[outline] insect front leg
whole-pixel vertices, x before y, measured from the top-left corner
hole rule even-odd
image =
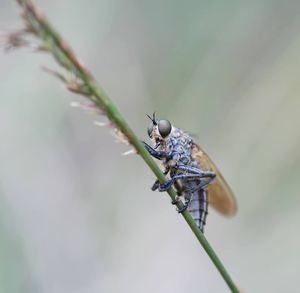
[[[214,172],[208,171],[203,171],[199,169],[192,167],[181,165],[173,167],[175,168],[179,171],[181,171],[186,172],[181,174],[175,175],[169,180],[165,183],[160,185],[159,187],[159,191],[162,192],[167,190],[174,184],[176,180],[181,179],[198,179],[205,178],[209,179],[209,183],[214,179],[216,175]],[[204,184],[207,185],[208,183]]]
[[[162,160],[162,159],[167,157],[168,156],[166,152],[162,151],[158,151],[153,148],[148,144],[146,142],[142,141],[142,142],[144,146],[151,156],[152,156],[157,159]]]

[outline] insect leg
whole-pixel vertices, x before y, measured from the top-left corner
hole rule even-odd
[[[214,178],[202,178],[204,179],[200,179],[200,183],[196,186],[191,188],[186,188],[184,189],[188,192],[194,192],[202,189],[202,190],[206,189],[208,185],[212,182]]]
[[[211,179],[210,181],[214,179],[216,175],[215,174],[214,172],[207,171],[203,171],[199,169],[193,168],[193,173],[182,174],[174,175],[170,180],[165,183],[160,185],[159,187],[159,191],[162,192],[168,190],[174,183],[177,179],[194,179],[207,178]],[[198,170],[196,174],[195,170]],[[181,170],[180,168],[179,170]]]
[[[159,180],[157,179],[154,183],[152,187],[151,188],[152,191],[154,191],[158,189],[160,184]],[[165,175],[167,175],[169,171],[169,168],[168,168],[162,173]]]
[[[184,205],[181,209],[177,209],[178,213],[183,213],[188,207],[192,199],[193,195],[191,197],[185,200]]]
[[[160,160],[166,157],[167,157],[167,156],[166,152],[160,151],[158,151],[153,148],[145,142],[143,141],[141,142],[145,145],[144,146],[149,153],[151,155],[155,158]]]
[[[210,174],[215,174],[214,172],[210,171],[204,171],[199,168],[197,168],[190,166],[182,165],[178,165],[173,168],[176,168],[177,170],[184,171],[190,173],[199,174],[200,171],[203,175],[204,173],[209,175]]]
[[[186,188],[185,190],[185,200],[184,205],[181,209],[177,209],[178,213],[182,213],[187,209],[188,209],[191,203],[192,201],[193,203],[194,198],[194,194],[193,192],[189,192],[188,195],[187,197],[187,195]]]
[[[182,200],[182,195],[183,197],[182,190],[183,192],[182,187],[182,185],[178,183],[180,182],[176,181],[174,183],[174,187],[176,188],[177,194],[174,200],[171,201],[171,204],[174,205],[178,203],[178,202]]]

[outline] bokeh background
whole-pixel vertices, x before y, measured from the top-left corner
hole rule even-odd
[[[300,146],[300,1],[219,1],[75,0],[39,0],[39,4],[56,27],[65,37],[119,108],[132,127],[141,138],[147,139],[146,129],[149,122],[145,114],[157,111],[158,116],[170,119],[175,125],[196,134],[198,141],[217,163],[235,192],[239,207],[237,216],[229,220],[210,210],[205,233],[234,279],[245,292],[295,292],[299,290],[300,236],[299,232]],[[44,293],[123,292],[229,292],[227,287],[183,220],[171,205],[168,196],[150,191],[154,176],[138,156],[121,156],[128,147],[116,143],[109,130],[92,125],[94,120],[106,121],[104,117],[97,117],[69,107],[69,102],[80,99],[66,91],[58,81],[39,70],[42,64],[55,68],[55,63],[46,55],[33,53],[27,49],[0,56],[0,292]],[[4,29],[20,28],[18,9],[13,1],[0,0],[0,27]]]

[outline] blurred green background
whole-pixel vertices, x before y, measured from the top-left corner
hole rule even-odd
[[[235,192],[239,207],[238,215],[229,221],[210,209],[205,233],[234,279],[245,292],[297,292],[300,266],[299,203],[300,149],[300,1],[214,1],[78,0],[54,1],[38,0],[39,4],[55,26],[65,37],[119,108],[132,127],[142,139],[147,137],[146,129],[149,122],[145,115],[156,110],[159,117],[168,118],[175,125],[196,134],[198,141],[217,163]],[[40,70],[40,65],[57,66],[47,55],[31,53],[28,49],[8,54],[0,53],[0,163],[0,292],[63,292],[168,292],[228,292],[227,288],[217,271],[165,194],[150,192],[154,176],[138,156],[121,156],[129,148],[116,143],[107,129],[94,126],[93,120],[106,120],[69,107],[69,102],[80,99],[67,91],[57,81]],[[13,1],[1,0],[0,27],[8,29],[19,28],[18,9]]]

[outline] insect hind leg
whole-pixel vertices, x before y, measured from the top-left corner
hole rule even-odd
[[[197,185],[193,187],[187,188],[185,188],[186,191],[190,193],[192,193],[198,191],[202,189],[204,190],[209,186],[207,185],[211,184],[214,178],[202,178],[204,179],[200,179],[200,183]]]
[[[176,175],[175,175],[168,181],[163,184],[159,184],[159,191],[162,192],[167,190],[173,185],[176,180],[181,179],[190,179],[188,180],[205,178],[210,179],[211,182],[216,176],[215,172],[208,171],[203,171],[200,169],[195,168],[186,166],[178,166],[177,170],[186,172],[188,173],[183,173]]]

